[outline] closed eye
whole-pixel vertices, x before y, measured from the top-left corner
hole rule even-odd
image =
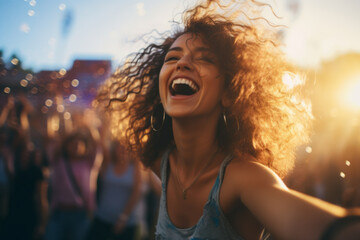
[[[213,58],[209,57],[200,57],[195,60],[207,62],[208,63],[215,64],[215,60]]]
[[[166,57],[164,61],[164,62],[175,61],[179,60],[179,58],[174,56],[169,56],[171,57]]]

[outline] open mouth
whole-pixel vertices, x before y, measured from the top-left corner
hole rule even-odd
[[[173,81],[170,86],[170,91],[171,95],[175,96],[178,95],[184,95],[189,96],[194,94],[199,91],[199,88],[197,84],[192,81],[188,79],[182,78],[178,78]]]

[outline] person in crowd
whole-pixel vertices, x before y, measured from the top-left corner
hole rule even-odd
[[[302,98],[299,84],[283,84],[284,74],[291,79],[293,69],[285,61],[276,35],[268,21],[260,15],[260,10],[272,7],[257,1],[226,1],[206,0],[183,12],[182,25],[165,35],[162,42],[151,43],[128,59],[113,75],[100,91],[97,99],[98,107],[103,106],[115,123],[111,128],[119,137],[125,137],[128,141],[129,149],[162,179],[162,193],[155,239],[271,239],[350,239],[358,239],[360,235],[360,213],[358,209],[346,209],[289,189],[282,180],[293,165],[295,148],[307,140],[312,118],[311,112]]]
[[[41,166],[37,160],[37,153],[36,149],[29,149],[29,144],[22,129],[17,129],[10,143],[13,159],[9,177],[10,175],[9,204],[8,215],[6,219],[5,230],[5,239],[22,239],[27,240],[39,239],[43,236],[46,223],[47,208],[46,199],[46,183]]]
[[[114,240],[119,239],[135,239],[136,233],[139,226],[139,221],[135,215],[135,210],[142,195],[141,189],[142,183],[140,172],[140,165],[138,161],[134,161],[123,146],[119,141],[113,140],[111,144],[108,156],[105,158],[99,174],[98,189],[98,205],[94,215],[95,215],[88,234],[87,240],[110,239]]]
[[[90,130],[86,131],[86,127],[64,135],[59,145],[55,142],[56,147],[54,153],[50,158],[50,179],[49,181],[50,215],[45,235],[45,239],[50,240],[84,240],[89,227],[90,221],[95,205],[96,178],[102,159],[101,147],[97,144],[96,136],[92,135]]]

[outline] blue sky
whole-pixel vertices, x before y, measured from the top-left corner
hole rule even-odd
[[[133,40],[143,34],[155,29],[162,31],[168,30],[171,26],[170,21],[180,13],[186,5],[195,2],[190,0],[101,0],[0,0],[0,47],[4,52],[5,61],[9,58],[11,54],[16,53],[23,62],[24,66],[35,70],[69,68],[75,58],[106,59],[112,59],[115,64],[124,59],[126,55],[141,47],[141,43],[134,43]],[[290,60],[299,65],[308,66],[317,66],[321,61],[339,54],[354,51],[360,52],[360,15],[358,11],[360,7],[360,0],[273,0],[270,1],[279,15],[285,17],[280,21],[290,27],[286,30],[285,50]],[[63,33],[64,17],[70,13],[71,19],[67,34]],[[299,6],[296,11],[291,11],[294,4]]]

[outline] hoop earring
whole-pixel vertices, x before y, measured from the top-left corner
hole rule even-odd
[[[225,126],[226,128],[230,127],[228,125],[227,118],[224,112],[223,114],[223,118]],[[237,129],[237,131],[240,131],[240,127],[238,118],[236,117],[235,117]]]
[[[163,127],[166,115],[164,110],[163,108],[163,113],[162,120],[160,128],[156,129],[154,126],[154,112],[155,112],[154,110],[151,116],[151,120],[150,118],[151,122],[151,126],[152,130],[156,132],[162,129],[162,127]]]
[[[240,130],[239,119],[237,117],[235,118],[237,125],[237,130],[239,133]]]
[[[226,113],[223,113],[223,117],[224,123],[226,128],[228,128],[227,119],[226,115],[224,114]]]

